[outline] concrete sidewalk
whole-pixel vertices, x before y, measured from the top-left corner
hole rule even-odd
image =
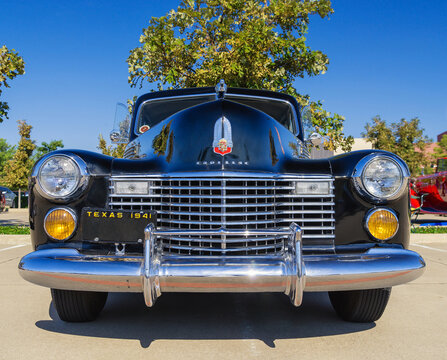
[[[0,213],[0,226],[29,226],[29,211],[26,207],[26,209],[9,209],[9,211],[3,212]]]

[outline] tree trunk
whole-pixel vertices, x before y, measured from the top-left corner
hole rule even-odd
[[[20,210],[21,206],[21,190],[19,187],[18,192],[18,207]]]

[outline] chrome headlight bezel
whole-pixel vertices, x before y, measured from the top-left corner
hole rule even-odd
[[[406,188],[405,184],[407,183],[410,175],[407,165],[398,157],[393,154],[375,153],[366,156],[357,163],[352,174],[352,180],[355,188],[360,195],[368,201],[377,204],[383,204],[396,199],[402,196]],[[371,163],[380,160],[385,160],[394,163],[400,171],[401,179],[401,183],[397,190],[390,195],[381,197],[376,196],[368,191],[364,184],[363,177],[365,170]]]
[[[78,156],[74,154],[49,154],[40,159],[35,166],[33,170],[32,177],[36,185],[36,189],[40,195],[50,200],[57,202],[66,202],[71,200],[79,196],[86,188],[88,184],[90,176],[88,170],[86,163]],[[42,185],[40,181],[40,173],[43,166],[45,164],[54,157],[60,157],[65,158],[72,162],[77,168],[79,172],[79,179],[74,189],[69,193],[63,196],[55,196],[47,191]]]

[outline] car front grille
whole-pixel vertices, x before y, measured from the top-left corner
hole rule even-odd
[[[216,230],[223,228],[230,230],[283,230],[288,228],[293,221],[303,229],[303,249],[322,248],[333,248],[335,227],[334,216],[333,179],[328,176],[288,177],[260,177],[238,174],[238,176],[178,177],[113,177],[110,181],[108,208],[116,210],[152,210],[157,212],[157,228],[163,230]],[[160,236],[156,243],[165,255],[220,256],[241,256],[278,255],[283,253],[287,238],[283,236],[263,236],[219,235],[191,236]],[[151,195],[115,195],[115,181],[132,181],[149,181]],[[294,195],[295,181],[308,182],[330,182],[330,195]]]

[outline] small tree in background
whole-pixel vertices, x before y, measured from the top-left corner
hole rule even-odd
[[[23,58],[16,53],[14,49],[10,50],[5,46],[0,47],[0,97],[2,93],[1,87],[3,86],[6,88],[10,87],[7,80],[13,80],[16,76],[25,74],[24,68],[25,62],[24,64]],[[0,101],[0,124],[4,119],[8,119],[8,113],[9,107],[7,102]]]
[[[431,141],[424,133],[424,128],[419,128],[420,122],[419,118],[414,118],[409,121],[402,119],[397,123],[392,123],[391,126],[387,126],[386,122],[380,118],[380,115],[373,118],[371,123],[367,123],[365,127],[366,132],[361,134],[367,141],[372,143],[374,149],[379,149],[389,151],[394,153],[401,157],[407,164],[412,175],[416,175],[420,174],[423,167],[427,168],[430,162],[429,158],[424,152],[426,145]]]
[[[392,129],[386,124],[385,120],[382,120],[378,114],[371,121],[371,123],[366,123],[365,128],[366,132],[361,134],[367,141],[372,143],[372,147],[375,149],[379,149],[394,152],[396,143]]]
[[[17,149],[12,159],[5,164],[3,174],[3,182],[9,187],[13,189],[18,189],[19,194],[18,201],[19,209],[21,206],[21,190],[28,188],[28,180],[33,163],[31,156],[36,146],[30,137],[32,126],[27,124],[25,120],[18,120],[18,125],[20,140]]]
[[[9,145],[5,139],[0,138],[0,182],[2,176],[4,165],[13,157],[15,150],[15,146],[13,146]]]
[[[296,78],[321,74],[325,73],[329,61],[326,55],[318,50],[311,50],[306,42],[310,15],[316,15],[327,19],[333,12],[330,0],[307,1],[276,0],[267,2],[254,0],[186,0],[181,2],[177,10],[172,10],[165,16],[152,18],[140,38],[141,46],[132,50],[127,60],[129,67],[129,83],[133,86],[142,86],[144,82],[156,83],[159,89],[210,86],[214,86],[220,79],[224,79],[229,86],[277,91],[289,94],[296,97],[302,106],[309,105],[313,128],[326,138],[325,147],[334,150],[340,147],[345,151],[350,150],[354,139],[343,134],[343,117],[337,114],[331,114],[323,109],[321,102],[310,101],[308,95],[298,93],[293,84]]]
[[[439,141],[434,149],[434,159],[436,162],[436,159],[440,158],[447,157],[447,135],[443,135],[440,141],[440,143]]]
[[[36,148],[36,152],[33,156],[33,162],[35,162],[42,157],[48,153],[52,151],[54,151],[60,148],[64,148],[64,144],[63,144],[62,140],[52,140],[48,143],[46,142],[42,142],[41,145]]]

